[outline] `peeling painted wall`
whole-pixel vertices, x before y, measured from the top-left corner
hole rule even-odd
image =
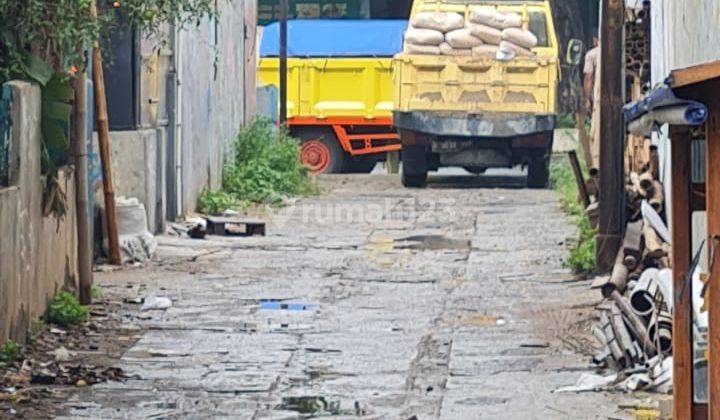
[[[9,187],[0,189],[0,344],[9,338],[20,341],[24,340],[30,322],[43,314],[48,300],[65,285],[74,289],[77,272],[76,259],[77,237],[73,172],[67,169],[60,171],[59,182],[67,196],[67,214],[61,220],[42,217],[42,187],[40,169],[40,89],[26,82],[12,82],[7,84],[12,97],[11,114],[12,122],[10,144],[11,169]]]
[[[244,44],[244,1],[219,2],[220,10],[218,19],[208,20],[195,29],[183,31],[180,37],[182,108],[182,159],[183,213],[195,211],[197,200],[204,187],[216,188],[220,185],[225,156],[244,121]]]
[[[151,232],[161,231],[166,214],[174,215],[173,199],[167,195],[175,188],[167,188],[166,182],[171,182],[176,174],[168,171],[179,166],[181,190],[179,194],[182,205],[180,212],[185,214],[195,211],[198,198],[203,188],[219,188],[226,154],[231,148],[233,140],[245,122],[245,85],[254,86],[255,69],[246,69],[246,62],[254,64],[254,60],[246,61],[245,0],[235,0],[231,2],[218,2],[219,9],[218,19],[207,19],[197,26],[179,30],[176,42],[159,43],[155,38],[144,38],[140,44],[142,62],[140,80],[140,127],[133,131],[111,132],[113,166],[117,167],[114,178],[117,195],[139,198],[146,208]],[[174,62],[177,62],[178,87],[180,99],[178,105],[180,127],[170,127],[176,110],[170,100],[172,85],[171,71]],[[164,37],[170,38],[172,28],[164,28]],[[172,153],[176,145],[181,150],[179,154]],[[175,141],[176,128],[179,132],[180,140]]]

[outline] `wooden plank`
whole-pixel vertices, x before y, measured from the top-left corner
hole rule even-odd
[[[720,61],[716,61],[707,63],[682,69],[675,70],[671,72],[670,77],[671,82],[670,85],[673,89],[687,86],[699,83],[713,79],[720,78]]]
[[[673,318],[674,396],[674,419],[693,419],[693,369],[692,332],[692,313],[691,290],[685,290],[685,280],[691,264],[691,216],[690,201],[691,163],[689,133],[680,127],[673,127],[670,134],[673,160],[672,169],[672,219],[671,223],[673,254],[674,311]]]
[[[568,154],[568,155],[574,174],[578,188],[580,198],[585,209],[590,206],[591,203],[590,198],[585,181],[580,165],[579,160],[577,154],[573,149]]]
[[[709,95],[707,104],[709,109],[709,118],[707,123],[706,184],[706,194],[708,226],[708,237],[713,238],[709,246],[718,245],[714,238],[720,237],[720,164],[720,108],[720,99],[714,95]],[[720,419],[720,303],[718,299],[720,295],[720,284],[717,280],[720,276],[720,264],[714,264],[711,260],[707,267],[713,267],[710,276],[714,280],[710,282],[708,295],[709,307],[709,331],[708,335],[709,347],[708,375],[709,399],[708,403],[709,418],[714,419]],[[712,256],[712,251],[707,253]]]

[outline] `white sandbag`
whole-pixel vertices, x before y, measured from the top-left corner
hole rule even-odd
[[[502,62],[510,61],[516,58],[517,55],[513,49],[506,46],[502,46],[497,48],[495,59]]]
[[[519,14],[513,13],[507,13],[499,12],[493,9],[485,8],[472,10],[469,19],[472,23],[481,24],[499,29],[504,29],[514,27],[522,27],[522,18]]]
[[[405,53],[410,54],[433,55],[440,55],[441,53],[439,46],[429,45],[421,45],[409,43],[405,43]]]
[[[118,197],[116,200],[116,215],[119,244],[120,245],[122,261],[127,263],[140,262],[147,262],[153,258],[157,249],[157,242],[155,238],[148,230],[147,217],[144,205],[135,198]],[[103,241],[103,248],[109,256],[109,247],[106,233]],[[103,226],[107,226],[107,219],[104,210],[102,214],[103,220]]]
[[[453,30],[460,29],[465,26],[465,20],[463,15],[457,13],[427,12],[421,12],[413,17],[410,23],[413,28],[421,28],[435,30],[445,33],[449,32]]]
[[[474,47],[482,45],[483,43],[481,40],[473,35],[468,28],[464,28],[449,32],[445,34],[445,40],[452,48],[461,49],[471,49]]]
[[[444,35],[442,32],[435,30],[427,29],[409,28],[405,34],[405,41],[408,43],[418,45],[430,45],[437,46],[444,41]]]
[[[474,57],[483,58],[495,59],[498,52],[499,47],[495,45],[482,45],[472,49],[472,54]]]
[[[484,25],[489,26],[494,28],[498,28],[499,22],[498,12],[493,9],[483,8],[481,9],[472,10],[469,17],[470,22]]]
[[[499,51],[503,51],[503,54],[507,54],[508,52],[512,52],[513,58],[518,57],[535,57],[534,53],[528,49],[522,47],[508,41],[502,41],[499,46]]]
[[[520,28],[522,25],[522,18],[519,14],[515,13],[500,13],[499,19],[501,27],[504,29],[511,28]]]
[[[476,23],[469,23],[468,28],[472,34],[476,37],[480,39],[486,44],[498,45],[502,40],[502,36],[503,32],[496,28],[487,25]]]
[[[458,49],[454,48],[449,44],[445,42],[439,45],[439,47],[442,55],[455,56],[468,56],[472,55],[472,49]]]
[[[529,49],[537,46],[538,40],[536,36],[532,32],[518,28],[507,28],[502,31],[502,39],[510,42],[521,47]]]

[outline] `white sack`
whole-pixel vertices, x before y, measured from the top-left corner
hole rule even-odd
[[[535,54],[531,51],[527,49],[508,41],[502,41],[499,46],[499,50],[500,50],[507,54],[512,51],[513,58],[518,57],[535,57]]]
[[[481,24],[499,29],[504,29],[514,27],[522,27],[522,18],[519,14],[513,13],[507,13],[499,12],[493,9],[485,8],[472,10],[469,20],[473,23]]]
[[[499,21],[501,28],[505,29],[510,28],[520,28],[522,25],[522,18],[519,14],[515,13],[499,13]]]
[[[405,43],[405,52],[409,54],[434,55],[440,55],[441,53],[439,46],[429,45],[421,45],[409,43]]]
[[[157,249],[157,242],[155,238],[148,230],[147,217],[144,205],[135,198],[127,199],[123,197],[116,198],[116,214],[119,242],[123,262],[145,262],[152,259]],[[103,248],[109,256],[109,245],[106,237],[103,241]],[[106,227],[106,216],[103,210],[103,223]]]
[[[441,54],[451,56],[468,56],[472,55],[472,49],[458,49],[451,47],[448,43],[444,42],[439,46]]]
[[[466,28],[452,31],[445,34],[445,39],[448,44],[453,48],[458,49],[471,49],[475,47],[483,44],[483,42],[478,38],[471,34],[470,30]]]
[[[430,45],[437,46],[444,41],[444,34],[439,31],[428,29],[409,28],[405,34],[405,39],[406,43],[418,45]]]
[[[472,34],[476,37],[480,39],[486,44],[498,45],[502,40],[503,32],[496,28],[487,25],[476,23],[469,23],[468,28]]]
[[[472,55],[476,57],[484,58],[488,58],[495,59],[497,55],[499,47],[495,45],[482,45],[472,49]]]
[[[537,46],[538,40],[536,36],[532,32],[518,28],[508,28],[502,31],[502,39],[524,48],[529,49]]]
[[[463,28],[465,25],[465,21],[463,16],[457,13],[425,12],[420,12],[410,22],[412,27],[428,29],[439,31],[444,33]]]

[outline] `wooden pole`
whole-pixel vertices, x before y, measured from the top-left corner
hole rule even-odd
[[[287,31],[288,5],[288,0],[280,0],[280,45],[279,70],[280,90],[279,94],[280,108],[279,123],[281,127],[286,126],[287,120],[287,44],[288,40]]]
[[[108,117],[103,67],[99,42],[97,40],[93,47],[92,64],[94,87],[94,94],[99,145],[103,176],[103,187],[104,191],[107,234],[110,262],[115,265],[122,265],[117,226],[115,197],[110,154],[109,122]],[[93,19],[97,21],[98,16],[96,0],[91,0],[91,14]]]
[[[87,111],[86,80],[85,73],[81,73],[73,81],[74,98],[73,131],[72,139],[75,158],[75,181],[76,211],[78,242],[78,251],[79,296],[81,304],[88,305],[92,303],[92,295],[91,291],[93,282],[92,265],[92,254],[91,249],[92,239],[89,232],[88,175],[87,124]]]
[[[720,101],[715,94],[707,95],[708,99],[709,116],[707,122],[706,151],[706,202],[709,243],[710,249],[707,255],[715,257],[715,261],[709,261],[708,267],[711,267],[710,280],[708,294],[705,298],[709,305],[709,324],[708,339],[709,343],[708,378],[708,410],[709,418],[715,420],[720,419],[720,281],[720,266],[717,253],[711,248],[720,246],[720,196],[720,115]],[[717,92],[718,84],[714,84],[715,88],[709,92]]]
[[[686,285],[685,281],[691,265],[691,196],[690,189],[691,171],[691,156],[689,132],[674,127],[670,133],[673,162],[672,167],[672,220],[670,224],[672,229],[673,287],[674,298],[673,317],[673,382],[674,402],[673,406],[675,419],[693,419],[693,364],[692,319],[693,314],[691,285]]]
[[[601,68],[601,76],[600,147],[600,172],[599,229],[597,247],[597,260],[599,269],[604,272],[611,271],[621,243],[625,218],[624,213],[624,137],[625,131],[622,118],[623,96],[623,70],[624,66],[623,49],[617,46],[623,45],[624,2],[620,0],[604,0],[602,7]]]

